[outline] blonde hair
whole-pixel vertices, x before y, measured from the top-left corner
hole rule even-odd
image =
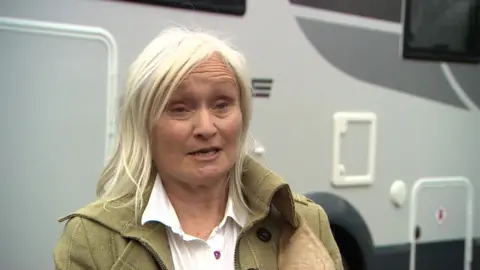
[[[129,195],[133,195],[123,206],[134,206],[136,221],[144,204],[143,197],[149,182],[153,180],[152,173],[156,171],[152,161],[149,133],[154,123],[163,111],[171,95],[185,76],[200,62],[214,53],[218,53],[235,74],[240,93],[240,103],[243,119],[243,127],[239,142],[238,156],[235,165],[229,175],[230,181],[229,188],[235,203],[243,204],[249,210],[242,193],[243,188],[241,178],[244,160],[247,153],[245,143],[251,117],[251,85],[244,56],[230,44],[226,41],[204,31],[198,30],[191,30],[181,27],[173,27],[164,31],[150,42],[131,65],[121,106],[121,110],[117,140],[113,155],[105,167],[97,186],[97,195],[103,202],[108,203]]]

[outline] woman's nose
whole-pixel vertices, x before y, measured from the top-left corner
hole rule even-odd
[[[204,109],[197,111],[197,115],[195,118],[195,123],[194,134],[196,137],[200,137],[206,139],[213,137],[217,132],[217,129],[214,122],[215,118],[215,116],[207,109]]]

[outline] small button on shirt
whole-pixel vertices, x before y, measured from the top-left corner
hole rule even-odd
[[[173,264],[175,270],[202,270],[207,269],[230,270],[234,270],[234,255],[236,242],[239,232],[246,223],[247,215],[246,209],[233,205],[231,195],[228,199],[224,218],[221,222],[212,232],[208,239],[204,240],[184,233],[182,229],[175,211],[165,192],[161,180],[157,175],[152,192],[142,217],[142,224],[151,221],[161,222],[166,226],[166,230],[171,252]]]

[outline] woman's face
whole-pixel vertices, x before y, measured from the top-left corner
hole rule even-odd
[[[242,130],[242,115],[239,89],[236,83],[233,72],[215,54],[198,66],[189,74],[172,95],[163,113],[155,124],[152,133],[152,150],[154,161],[162,179],[168,180],[179,181],[191,186],[207,186],[224,180],[236,161],[239,137]]]

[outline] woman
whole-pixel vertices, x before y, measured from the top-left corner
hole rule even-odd
[[[326,269],[342,269],[341,257],[331,232],[326,214],[321,207],[301,196],[293,193],[281,178],[245,154],[245,143],[251,116],[251,89],[244,56],[223,41],[206,33],[174,28],[164,32],[152,41],[132,64],[123,101],[118,143],[115,153],[103,172],[98,187],[99,200],[60,220],[68,221],[54,251],[56,269],[225,269]]]

